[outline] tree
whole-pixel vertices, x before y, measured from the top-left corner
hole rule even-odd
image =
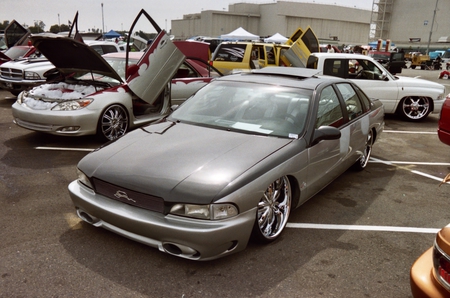
[[[69,26],[65,24],[61,24],[61,25],[56,24],[51,26],[49,31],[52,33],[56,33],[69,31],[70,29],[70,27]]]
[[[10,23],[8,20],[4,20],[1,24],[0,22],[0,30],[5,30],[6,28]]]

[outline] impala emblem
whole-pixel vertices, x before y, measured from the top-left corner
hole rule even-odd
[[[128,196],[126,192],[121,190],[118,190],[114,195],[116,198],[121,199],[125,199],[129,201],[131,201],[135,203],[136,203],[136,201],[129,197]]]

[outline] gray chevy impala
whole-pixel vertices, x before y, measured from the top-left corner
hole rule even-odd
[[[69,192],[79,217],[89,224],[104,228],[173,255],[194,260],[211,260],[244,250],[250,239],[265,243],[276,240],[282,232],[292,212],[349,168],[362,170],[367,166],[374,142],[384,128],[384,108],[378,100],[371,100],[353,83],[344,79],[316,75],[317,71],[309,69],[274,67],[219,78],[202,88],[169,116],[155,124],[139,128],[87,155],[78,164],[78,179],[69,184]]]

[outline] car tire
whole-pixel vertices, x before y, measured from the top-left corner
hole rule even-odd
[[[256,218],[253,229],[253,239],[261,243],[269,243],[277,239],[284,229],[287,223],[291,209],[292,201],[292,189],[288,177],[284,176],[270,183],[265,191],[263,196],[259,202],[257,207]]]
[[[129,119],[128,118],[128,114],[125,108],[120,105],[116,104],[108,107],[103,111],[99,119],[98,126],[98,135],[102,138],[109,141],[117,139],[124,135],[127,132]]]
[[[374,143],[373,132],[372,130],[369,130],[366,140],[364,149],[363,150],[362,155],[353,166],[354,170],[361,171],[365,169],[371,156],[373,143]]]
[[[402,99],[398,107],[398,112],[403,119],[410,121],[420,121],[424,119],[428,116],[431,111],[431,106],[430,99],[426,97],[420,96],[409,96]]]

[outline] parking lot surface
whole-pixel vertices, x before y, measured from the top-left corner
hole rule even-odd
[[[67,190],[68,184],[76,178],[76,163],[90,151],[102,144],[94,137],[69,138],[53,136],[32,132],[18,127],[12,122],[11,109],[15,97],[0,89],[0,277],[0,297],[292,297],[410,297],[409,270],[416,258],[432,245],[435,232],[450,222],[448,215],[450,184],[439,186],[441,179],[450,172],[450,148],[439,141],[436,132],[439,115],[433,114],[421,123],[404,122],[391,115],[386,117],[385,130],[374,147],[371,161],[366,170],[359,172],[349,170],[305,204],[291,213],[288,227],[278,241],[268,245],[250,244],[245,251],[225,258],[206,262],[194,262],[164,254],[154,249],[84,223],[77,218]],[[413,70],[406,69],[402,75],[418,76],[445,84],[448,80],[438,80],[439,71]],[[450,85],[446,85],[448,94]]]

